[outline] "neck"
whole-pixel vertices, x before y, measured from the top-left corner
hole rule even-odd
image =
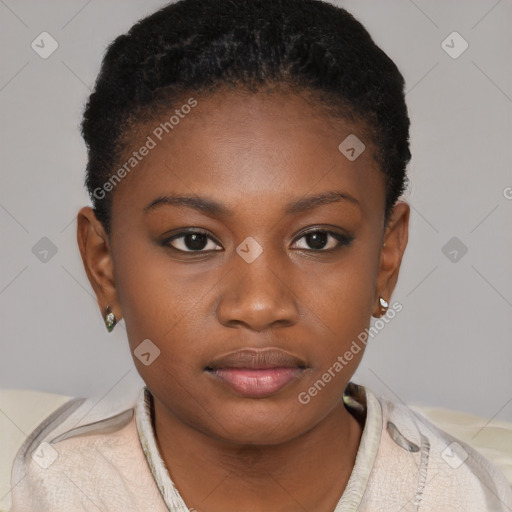
[[[154,403],[155,419],[155,432],[162,457],[171,476],[186,504],[199,512],[223,512],[235,508],[246,512],[304,510],[314,512],[334,509],[345,488],[353,468],[362,433],[362,427],[348,411],[341,401],[322,421],[308,431],[284,443],[273,445],[238,445],[213,438],[183,423],[155,399]]]

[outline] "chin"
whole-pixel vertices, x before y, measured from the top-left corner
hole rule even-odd
[[[241,408],[232,408],[224,407],[222,415],[216,415],[209,426],[212,430],[207,434],[232,444],[257,446],[282,444],[288,442],[313,428],[314,424],[308,424],[305,416],[298,411],[291,410],[282,404],[273,404],[275,407],[267,407],[255,403]]]

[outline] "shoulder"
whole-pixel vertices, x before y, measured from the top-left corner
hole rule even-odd
[[[403,488],[404,493],[409,494],[409,506],[415,506],[424,511],[450,510],[455,511],[503,511],[512,509],[512,491],[508,482],[500,471],[475,449],[442,430],[430,422],[420,414],[403,405],[377,396],[382,412],[382,436],[373,476],[375,477],[374,485],[386,486],[385,473],[397,475],[395,485]]]
[[[77,398],[71,398],[51,414],[32,431],[17,453],[13,469],[16,469],[30,461],[42,459],[44,450],[40,450],[41,446],[49,445],[48,452],[52,451],[57,445],[67,439],[119,430],[129,422],[133,413],[133,408],[128,407],[121,410],[107,409],[108,405],[94,412],[95,399]],[[49,461],[40,461],[40,465],[49,464]]]
[[[154,486],[149,470],[145,471],[146,461],[140,445],[134,419],[135,403],[113,404],[106,403],[99,405],[96,399],[73,398],[64,404],[41,423],[29,436],[18,452],[12,468],[12,512],[21,512],[27,510],[53,511],[76,510],[96,510],[97,503],[110,502],[115,503],[113,510],[135,510],[134,494],[123,491],[131,486],[134,490],[141,481],[147,488],[146,499],[157,498],[159,492]]]

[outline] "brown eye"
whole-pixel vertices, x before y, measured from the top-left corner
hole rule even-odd
[[[324,230],[319,230],[317,229],[303,234],[297,241],[303,240],[306,242],[298,249],[317,251],[332,251],[344,246],[350,245],[353,239],[353,237],[341,234],[336,232]]]
[[[183,252],[202,252],[218,250],[223,250],[212,238],[202,231],[184,231],[166,239],[163,243],[165,246],[170,246],[174,249]]]

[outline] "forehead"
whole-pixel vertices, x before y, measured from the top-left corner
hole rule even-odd
[[[137,158],[135,164],[115,188],[113,213],[129,206],[143,208],[158,196],[173,193],[214,197],[234,212],[239,208],[260,210],[266,200],[277,207],[288,203],[288,199],[329,190],[339,190],[356,197],[364,214],[370,215],[374,209],[384,208],[385,180],[373,156],[374,149],[363,124],[344,119],[325,116],[325,107],[297,94],[220,92],[208,97],[186,97],[156,119],[139,127],[122,162]],[[144,146],[151,147],[143,156],[131,154]],[[183,108],[196,102],[195,107]]]

